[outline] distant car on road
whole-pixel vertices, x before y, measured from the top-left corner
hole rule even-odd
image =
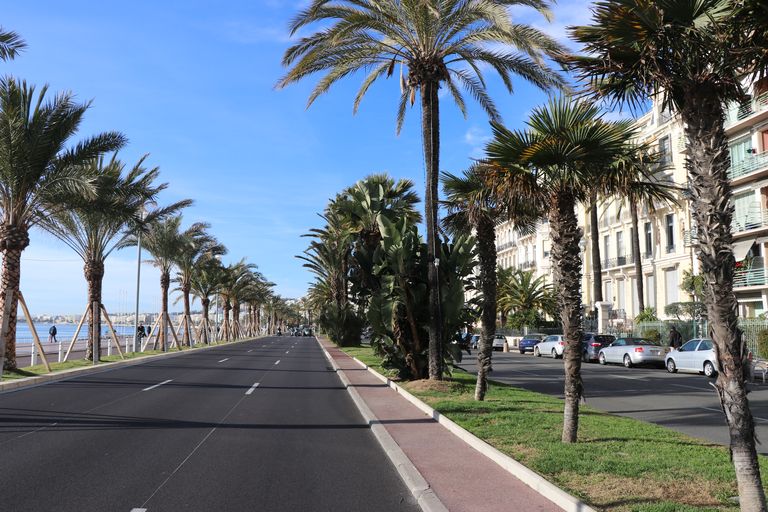
[[[496,334],[494,337],[492,344],[492,348],[494,351],[499,350],[503,350],[504,344],[506,340],[505,336],[500,334]]]
[[[551,357],[558,359],[563,357],[565,346],[565,340],[562,334],[556,335],[549,335],[541,342],[534,346],[534,355],[538,357],[545,356]]]
[[[717,376],[717,372],[718,362],[713,347],[713,343],[711,339],[706,338],[690,339],[678,349],[673,349],[665,356],[665,364],[666,368],[669,373],[676,373],[678,370],[683,371],[691,371],[702,373],[708,377],[713,378]]]
[[[312,330],[310,327],[305,327],[302,332],[302,335],[305,336],[311,336],[313,335]]]
[[[598,358],[600,364],[615,363],[622,364],[628,368],[636,365],[645,364],[656,364],[660,365],[664,364],[665,350],[661,343],[651,339],[630,337],[626,337],[617,339],[608,346],[603,348],[599,351]]]
[[[546,336],[542,334],[528,334],[523,337],[520,341],[518,345],[519,354],[523,354],[528,351],[533,353],[535,346],[541,342]]]
[[[470,347],[473,349],[478,349],[479,346],[480,336],[479,334],[474,334],[471,336],[470,343]]]
[[[582,362],[597,362],[598,360],[599,351],[604,347],[609,345],[617,339],[612,335],[589,333],[584,333],[582,340]]]

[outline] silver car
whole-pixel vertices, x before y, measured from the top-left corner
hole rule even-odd
[[[504,344],[507,340],[505,336],[500,334],[496,334],[493,339],[492,344],[492,348],[494,351],[497,350],[503,350],[504,346]]]
[[[673,373],[679,371],[690,371],[702,373],[708,377],[712,378],[716,377],[718,364],[711,339],[702,338],[700,339],[692,339],[685,343],[678,349],[671,350],[665,357],[665,365],[668,372]]]
[[[650,339],[629,337],[617,338],[613,343],[601,349],[598,355],[598,360],[600,364],[615,363],[622,364],[626,367],[629,368],[635,365],[646,364],[656,364],[660,365],[664,364],[665,349],[660,343]]]
[[[534,347],[534,355],[538,357],[545,356],[550,356],[556,359],[562,358],[565,347],[565,340],[563,335],[549,335],[541,342]]]

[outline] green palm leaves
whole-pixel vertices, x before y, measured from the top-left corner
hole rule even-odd
[[[4,30],[1,26],[0,29],[0,60],[10,60],[16,57],[20,51],[22,51],[26,46],[26,44],[16,32]]]

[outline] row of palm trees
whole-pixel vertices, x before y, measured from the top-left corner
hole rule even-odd
[[[283,86],[325,70],[310,97],[310,104],[337,81],[362,69],[369,72],[354,102],[355,110],[373,82],[400,72],[400,99],[397,118],[398,131],[409,103],[413,105],[419,92],[427,185],[425,208],[430,261],[438,245],[437,204],[437,175],[439,167],[439,87],[445,87],[463,112],[465,103],[458,88],[467,89],[492,118],[494,139],[487,147],[487,159],[465,178],[474,186],[459,191],[469,193],[466,211],[478,239],[483,332],[477,395],[484,394],[484,374],[490,366],[489,336],[495,327],[496,289],[493,221],[502,214],[526,226],[531,208],[535,217],[545,212],[551,227],[552,255],[560,318],[566,339],[564,443],[577,440],[578,406],[583,391],[579,361],[582,311],[580,233],[574,211],[577,203],[594,206],[596,193],[605,197],[620,194],[635,204],[633,192],[648,189],[647,160],[639,150],[626,151],[635,136],[627,123],[604,122],[593,104],[561,98],[535,110],[523,131],[505,129],[485,88],[484,70],[493,69],[511,91],[510,76],[519,76],[544,89],[563,88],[564,81],[543,62],[548,56],[576,73],[585,97],[635,107],[653,99],[680,116],[685,125],[686,159],[693,217],[698,229],[700,266],[707,285],[703,297],[721,364],[716,386],[729,428],[741,510],[767,510],[755,448],[754,425],[746,394],[746,351],[736,323],[736,301],[732,286],[734,260],[731,244],[731,191],[727,174],[730,163],[724,125],[726,103],[749,99],[744,84],[768,70],[768,11],[763,0],[600,0],[594,5],[591,25],[571,28],[570,36],[583,46],[584,55],[573,55],[535,29],[511,21],[509,6],[525,4],[548,16],[547,1],[435,0],[315,0],[293,20],[292,33],[316,23],[322,27],[287,50],[283,63],[291,69],[278,84]],[[429,378],[443,378],[437,265],[430,265]]]
[[[168,296],[171,282],[175,281],[182,296],[184,309],[180,346],[189,346],[194,336],[205,344],[211,341],[208,306],[212,297],[219,296],[223,300],[225,319],[220,339],[229,340],[256,334],[261,323],[260,313],[267,312],[271,329],[281,322],[287,311],[284,301],[271,292],[272,285],[253,266],[243,261],[225,266],[217,259],[227,251],[208,231],[210,226],[198,222],[182,230],[181,210],[193,203],[189,199],[161,207],[156,204],[159,193],[167,187],[167,183],[158,183],[159,169],[145,166],[146,156],[130,167],[118,158],[117,151],[125,146],[127,139],[121,133],[109,132],[71,143],[90,104],[76,102],[70,92],[49,98],[45,86],[37,93],[35,87],[11,77],[0,78],[0,208],[2,215],[0,226],[0,248],[3,252],[0,310],[3,316],[0,350],[4,369],[16,370],[16,327],[22,252],[30,243],[29,232],[35,226],[54,235],[77,253],[84,263],[84,276],[88,284],[87,314],[89,333],[100,333],[103,313],[102,290],[106,258],[115,251],[141,242],[152,256],[152,263],[160,269],[162,308],[156,342],[164,350],[167,345],[168,330],[173,329],[168,312]],[[0,59],[14,58],[25,43],[14,33],[0,30]],[[191,295],[200,299],[204,309],[204,324],[195,329],[191,321]],[[86,357],[98,360],[99,354],[90,335]],[[248,304],[245,327],[240,324],[241,304]]]

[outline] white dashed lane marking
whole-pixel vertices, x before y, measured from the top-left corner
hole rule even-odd
[[[143,389],[142,391],[148,391],[154,389],[170,382],[172,382],[173,379],[169,379],[169,380],[164,381],[149,387]]]
[[[222,363],[226,361],[230,359],[229,358],[225,358],[217,362]]]
[[[249,395],[253,393],[255,389],[259,386],[259,382],[255,382],[245,393],[247,395]]]
[[[277,360],[274,364],[276,365],[280,363],[280,360]]]

